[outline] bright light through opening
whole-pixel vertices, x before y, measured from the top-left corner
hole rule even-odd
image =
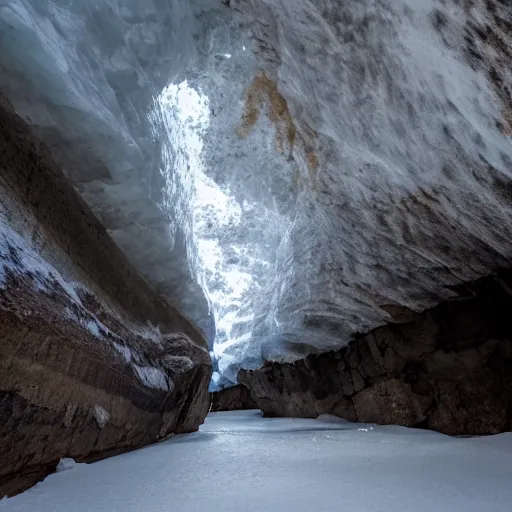
[[[238,314],[249,290],[254,284],[252,275],[241,270],[231,263],[226,262],[222,246],[219,242],[219,233],[235,229],[240,225],[243,211],[238,202],[206,175],[202,156],[204,135],[209,126],[210,118],[209,99],[184,81],[177,85],[172,84],[165,88],[156,100],[156,115],[159,121],[155,126],[163,126],[166,132],[164,141],[162,175],[165,181],[165,199],[162,207],[174,217],[186,233],[188,257],[192,271],[207,296],[215,321],[217,334],[214,345],[214,354],[219,355],[233,342],[232,329],[235,322],[240,319]],[[230,244],[230,252],[243,253],[245,248]],[[253,320],[245,314],[243,321]]]

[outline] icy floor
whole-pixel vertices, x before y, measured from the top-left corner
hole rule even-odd
[[[49,512],[274,512],[330,511],[337,512],[510,512],[512,508],[512,434],[472,439],[454,439],[434,433],[397,427],[375,427],[332,420],[264,419],[256,411],[210,414],[200,432],[175,438],[157,445],[90,465],[75,465],[70,469],[51,476],[44,482],[20,496],[0,502],[0,511]]]

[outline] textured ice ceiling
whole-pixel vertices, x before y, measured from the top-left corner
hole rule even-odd
[[[309,352],[344,345],[354,335],[454,296],[452,288],[508,264],[512,255],[512,195],[511,6],[498,0],[363,0],[359,1],[315,0],[0,0],[0,88],[50,145],[73,183],[146,279],[215,340],[216,386],[235,380],[239,366],[256,367],[265,359],[291,360]]]

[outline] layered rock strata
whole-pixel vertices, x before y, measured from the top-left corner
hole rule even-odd
[[[172,434],[194,431],[202,423],[210,404],[207,388],[211,375],[211,364],[203,335],[186,319],[158,297],[138,274],[64,176],[45,147],[15,113],[6,100],[0,96],[0,458],[0,496],[20,492],[53,471],[61,458],[70,457],[78,461],[91,461],[149,444]]]

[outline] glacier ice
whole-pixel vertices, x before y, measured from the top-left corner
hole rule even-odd
[[[215,0],[154,0],[146,2],[131,0],[0,0],[0,87],[53,150],[70,179],[144,277],[214,340],[214,389],[235,382],[239,367],[256,368],[266,359],[291,360],[313,351],[339,347],[354,336],[393,319],[393,312],[404,308],[418,311],[455,296],[454,288],[510,262],[512,145],[506,123],[507,107],[481,65],[473,63],[467,47],[470,27],[493,27],[499,16],[510,16],[510,8],[498,2],[492,15],[483,0],[468,5],[430,0],[365,0],[358,2],[319,0],[231,0],[229,7]],[[484,44],[482,61],[497,62],[497,50]],[[512,78],[505,68],[503,79],[509,86]]]
[[[219,377],[235,378],[239,367],[254,368],[266,359],[289,361],[310,352],[341,346],[353,336],[389,321],[399,309],[420,311],[457,295],[453,288],[510,263],[511,251],[510,181],[512,173],[512,148],[509,130],[502,127],[508,110],[482,67],[471,61],[466,44],[470,26],[498,27],[489,5],[478,1],[468,6],[416,0],[347,2],[296,0],[235,0],[230,3],[249,27],[260,60],[248,83],[243,72],[237,83],[206,89],[218,115],[210,120],[204,159],[216,182],[227,185],[238,200],[256,203],[259,221],[247,225],[244,239],[265,245],[268,266],[255,272],[258,289],[251,291],[238,315],[241,320],[251,314],[251,321],[241,321],[216,361]],[[245,130],[242,139],[219,148],[218,134],[233,124]],[[511,8],[496,2],[494,11],[505,20],[511,16]],[[482,59],[493,65],[497,49],[484,46]],[[243,107],[234,108],[231,99],[243,96]],[[226,66],[236,71],[237,52]],[[502,79],[512,82],[510,73]],[[267,212],[275,216],[272,225]]]

